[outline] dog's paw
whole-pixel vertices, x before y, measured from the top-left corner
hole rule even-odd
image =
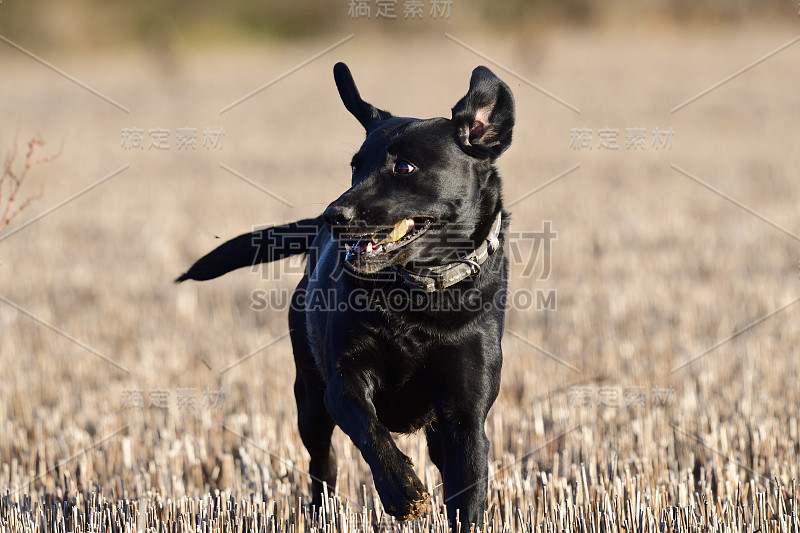
[[[420,495],[420,499],[407,502],[405,508],[400,512],[394,515],[398,520],[403,521],[412,520],[421,517],[428,509],[430,502],[430,496],[427,491],[423,491]]]
[[[421,517],[427,510],[430,502],[430,495],[414,472],[409,469],[403,474],[392,476],[394,482],[377,487],[387,513],[402,521],[410,520]],[[412,464],[410,459],[406,458],[406,464]]]

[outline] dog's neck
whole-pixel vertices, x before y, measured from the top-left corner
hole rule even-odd
[[[498,212],[487,236],[475,249],[464,257],[452,262],[443,265],[421,269],[411,269],[404,267],[394,267],[402,274],[404,282],[407,286],[427,292],[440,292],[447,288],[456,284],[465,279],[480,273],[482,264],[500,248],[499,238],[502,226],[502,208]]]

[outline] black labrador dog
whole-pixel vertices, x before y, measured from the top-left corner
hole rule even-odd
[[[442,473],[449,523],[481,524],[487,497],[489,444],[484,428],[487,414],[499,391],[508,265],[502,248],[509,219],[503,208],[500,179],[494,162],[510,145],[515,118],[514,99],[509,87],[484,66],[474,69],[467,94],[452,108],[452,118],[415,119],[397,117],[362,100],[348,68],[341,62],[334,67],[334,76],[343,104],[366,129],[366,139],[352,160],[352,185],[318,217],[241,235],[203,257],[176,281],[211,279],[235,269],[306,252],[306,271],[293,296],[289,319],[296,369],[295,391],[300,435],[309,453],[314,503],[320,505],[324,483],[334,487],[337,471],[330,435],[337,424],[351,439],[371,468],[375,486],[387,512],[403,520],[421,516],[431,499],[408,457],[398,449],[390,433],[425,430],[431,460]]]

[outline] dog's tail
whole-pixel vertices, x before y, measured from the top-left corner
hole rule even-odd
[[[282,259],[294,255],[306,253],[312,245],[315,237],[324,224],[323,218],[320,216],[312,219],[306,219],[284,225],[272,227],[241,235],[224,243],[194,263],[187,272],[178,277],[174,282],[178,283],[187,280],[196,280],[201,281],[213,279],[239,268]]]

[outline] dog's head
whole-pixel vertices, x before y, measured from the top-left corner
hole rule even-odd
[[[340,62],[334,67],[335,80],[344,105],[366,129],[366,139],[352,159],[352,186],[326,209],[324,217],[335,237],[351,246],[346,259],[355,270],[368,274],[396,265],[432,266],[455,260],[474,249],[479,242],[486,237],[498,211],[502,208],[500,180],[493,163],[510,146],[515,116],[513,97],[509,87],[484,66],[473,70],[468,93],[452,107],[452,118],[417,119],[397,117],[364,101],[360,96],[348,67]]]

